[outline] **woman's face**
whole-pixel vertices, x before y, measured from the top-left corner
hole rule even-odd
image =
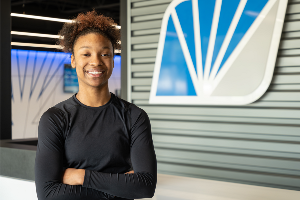
[[[78,38],[74,45],[73,53],[74,52],[71,56],[71,63],[72,67],[77,69],[76,70],[80,87],[95,87],[100,88],[108,86],[108,80],[111,76],[114,65],[113,55],[113,48],[112,44],[110,40],[98,33],[89,33]]]

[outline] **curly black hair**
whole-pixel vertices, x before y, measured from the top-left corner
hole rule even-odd
[[[98,33],[108,38],[111,42],[114,49],[120,49],[120,30],[116,26],[113,19],[100,14],[98,15],[96,11],[94,10],[86,13],[81,13],[74,19],[73,19],[71,23],[68,22],[64,24],[62,28],[59,32],[60,37],[57,41],[58,45],[62,46],[62,50],[65,52],[71,52],[73,55],[73,48],[76,41],[80,36],[85,35],[89,33]]]

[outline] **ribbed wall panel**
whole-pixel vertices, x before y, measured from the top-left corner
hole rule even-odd
[[[258,100],[252,104],[239,106],[192,106],[152,105],[148,104],[161,24],[163,15],[171,0],[131,0],[131,58],[131,65],[130,69],[131,79],[131,101],[146,111],[150,117],[154,143],[158,161],[158,172],[163,173],[243,183],[291,189],[300,190],[300,0],[290,0],[288,7],[273,78],[270,86],[266,93]]]

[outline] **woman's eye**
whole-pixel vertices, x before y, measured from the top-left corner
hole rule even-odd
[[[100,56],[110,56],[110,54],[103,54]]]
[[[83,54],[83,56],[89,56],[91,54]]]

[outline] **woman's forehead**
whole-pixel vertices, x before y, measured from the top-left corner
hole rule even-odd
[[[96,48],[105,49],[113,49],[113,47],[111,41],[106,37],[98,33],[90,33],[83,35],[78,38],[74,45],[75,49],[92,49],[98,47]]]

